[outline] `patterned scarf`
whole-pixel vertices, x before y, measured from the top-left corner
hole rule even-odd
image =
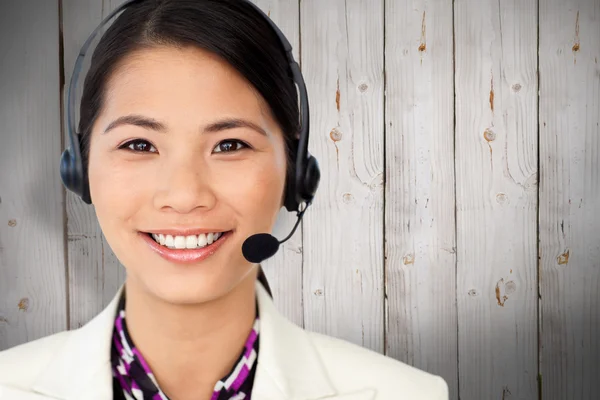
[[[169,400],[159,387],[157,382],[149,366],[142,355],[132,342],[127,329],[125,318],[125,296],[123,292],[119,305],[113,331],[113,338],[111,352],[111,358],[113,377],[114,399],[139,400]],[[233,368],[228,374],[216,383],[211,400],[250,400],[256,367],[259,347],[258,337],[260,321],[258,317],[258,306],[257,308],[257,316],[252,330],[248,337],[244,348]]]

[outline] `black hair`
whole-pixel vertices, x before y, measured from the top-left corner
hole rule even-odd
[[[146,0],[128,7],[117,17],[101,38],[92,56],[90,68],[85,79],[80,107],[79,128],[82,158],[86,179],[92,128],[104,105],[107,82],[126,56],[134,52],[159,46],[171,46],[176,47],[195,46],[219,56],[237,70],[265,100],[283,133],[286,145],[288,181],[294,168],[300,127],[298,101],[298,96],[285,52],[275,32],[261,14],[244,0]]]
[[[78,130],[80,134],[82,160],[86,177],[89,160],[90,140],[93,126],[104,105],[107,82],[126,56],[134,52],[159,46],[171,46],[176,47],[195,46],[219,56],[237,70],[258,92],[265,100],[283,133],[286,145],[288,186],[295,165],[296,151],[300,127],[298,101],[298,96],[284,48],[270,25],[260,13],[244,0],[147,0],[127,7],[113,22],[101,38],[92,56],[90,68],[85,79],[80,107],[80,118]]]

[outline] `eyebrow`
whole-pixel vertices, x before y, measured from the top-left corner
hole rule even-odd
[[[167,128],[165,124],[152,118],[134,114],[129,114],[131,115],[122,116],[110,123],[103,133],[105,134],[111,130],[123,125],[132,125],[162,133],[167,133]],[[225,118],[211,123],[204,127],[203,131],[207,133],[214,133],[230,129],[245,127],[256,131],[262,135],[267,136],[266,131],[258,125],[250,121],[239,118]]]

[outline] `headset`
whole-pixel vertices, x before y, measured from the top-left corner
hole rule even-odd
[[[292,236],[307,208],[312,202],[320,181],[320,171],[317,159],[308,153],[309,131],[309,105],[307,92],[304,80],[298,64],[294,59],[291,45],[285,36],[273,21],[257,6],[248,0],[238,0],[251,6],[268,22],[277,36],[287,56],[291,74],[299,92],[299,101],[301,121],[301,129],[297,145],[297,152],[294,158],[296,166],[286,180],[284,203],[287,210],[291,212],[297,212],[298,220],[291,234],[284,240],[277,243],[281,244]],[[104,25],[116,15],[128,7],[149,0],[127,0],[106,16],[90,35],[80,50],[74,66],[67,94],[66,125],[70,147],[63,151],[60,161],[60,175],[63,183],[66,188],[76,194],[87,204],[92,204],[87,175],[81,156],[80,137],[75,124],[75,93],[84,58],[93,40]],[[300,210],[302,203],[304,207]]]

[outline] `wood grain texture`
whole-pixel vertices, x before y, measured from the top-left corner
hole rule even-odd
[[[66,329],[65,245],[63,199],[58,163],[61,150],[59,68],[59,10],[56,2],[43,0],[27,1],[9,0],[2,3],[0,15],[0,168],[0,350],[42,337]]]
[[[402,2],[388,0],[386,4],[386,55],[386,147],[385,238],[386,272],[386,324],[387,330],[386,351],[388,355],[427,371],[444,377],[449,386],[451,398],[458,398],[457,365],[457,336],[455,274],[456,257],[455,240],[453,93],[452,3],[443,1],[424,1]]]
[[[537,399],[537,279],[536,275],[537,175],[537,59],[536,0],[506,1],[487,0],[476,2],[456,0],[454,12],[455,17],[456,149],[457,258],[458,356],[461,400],[514,398]]]
[[[600,2],[586,0],[548,0],[540,3],[540,156],[541,182],[540,190],[541,330],[541,359],[542,391],[544,400],[581,399],[598,399],[600,395],[600,290]]]
[[[325,2],[318,0],[302,0],[301,7],[302,66],[311,102],[311,141],[309,149],[321,164],[322,180],[315,201],[305,216],[304,231],[304,314],[305,328],[342,338],[379,352],[383,352],[383,137],[383,0],[334,0]]]
[[[600,130],[600,3],[596,0],[453,1],[428,0],[253,0],[277,22],[292,44],[308,85],[312,118],[310,150],[319,160],[323,175],[315,202],[307,213],[303,227],[274,257],[263,264],[280,311],[296,324],[362,345],[443,377],[449,383],[451,399],[538,399],[538,368],[544,400],[598,399],[600,392]],[[103,309],[125,278],[125,272],[101,234],[93,208],[62,188],[58,167],[61,145],[59,3],[45,0],[8,1],[0,7],[0,252],[0,350],[85,323]],[[93,28],[123,0],[61,0],[65,78],[68,83],[76,54]],[[294,215],[282,210],[273,233],[280,239],[287,235],[295,220]],[[539,20],[539,88],[537,69]]]
[[[68,270],[69,272],[70,328],[79,328],[99,313],[113,297],[120,285],[124,282],[125,272],[103,236],[97,220],[93,206],[85,204],[79,197],[67,191]],[[123,1],[95,0],[62,0],[65,77],[66,81],[65,90],[67,90],[77,55],[81,47],[92,31],[108,13]],[[79,117],[79,102],[85,76],[93,50],[93,46],[86,58],[85,67],[80,75],[79,90],[77,94],[77,122]]]
[[[303,326],[302,262],[302,226],[300,226],[292,238],[281,247],[276,255],[261,264],[267,277],[272,290],[275,303],[280,312],[297,325]],[[299,0],[256,0],[255,2],[278,26],[293,47],[294,58],[300,63],[299,40]],[[282,208],[273,231],[274,235],[280,240],[288,236],[296,221],[296,214],[287,212],[286,208]]]

